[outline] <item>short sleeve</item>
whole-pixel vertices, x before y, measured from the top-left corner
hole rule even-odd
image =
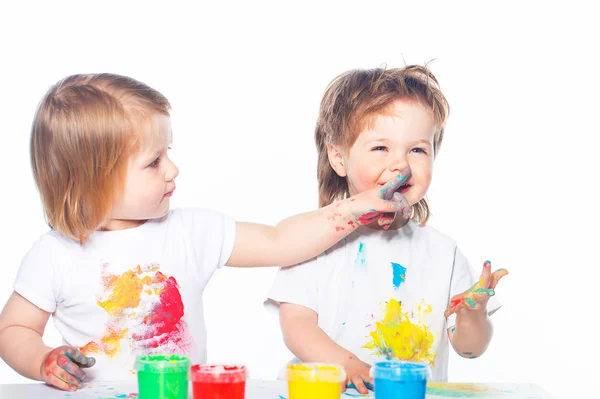
[[[267,299],[264,303],[265,309],[274,313],[278,313],[280,303],[284,302],[296,304],[306,307],[313,310],[318,313],[318,274],[317,276],[319,258],[318,257],[294,266],[280,268],[275,277],[273,285],[267,295]]]
[[[476,272],[458,247],[456,246],[454,258],[450,289],[450,295],[449,299],[471,288],[479,279],[481,272]],[[490,315],[500,308],[501,304],[495,297],[491,297],[487,305],[488,316]],[[452,314],[447,318],[446,327],[449,328],[455,325],[456,314]]]
[[[198,269],[198,274],[204,286],[217,269],[225,265],[232,253],[235,241],[236,233],[236,227],[235,220],[229,216],[212,210],[197,208],[174,209],[172,218],[177,220],[177,225],[182,225],[184,230],[185,239],[188,243]]]
[[[35,242],[23,258],[21,263],[13,286],[14,291],[42,310],[50,313],[54,313],[57,307],[59,287],[60,282],[58,276],[57,269],[64,258],[65,249],[60,242],[48,233]]]

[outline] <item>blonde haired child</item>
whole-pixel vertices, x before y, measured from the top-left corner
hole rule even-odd
[[[502,270],[492,273],[487,261],[479,280],[453,240],[426,225],[430,210],[425,196],[431,182],[434,158],[440,149],[449,108],[434,76],[426,67],[409,66],[396,69],[351,70],[335,78],[327,89],[322,100],[315,135],[318,152],[319,205],[326,207],[350,197],[384,185],[388,179],[399,173],[409,177],[394,195],[397,201],[408,201],[411,207],[410,217],[397,217],[387,231],[375,223],[362,226],[319,256],[298,267],[280,268],[265,305],[278,310],[285,344],[297,357],[291,361],[341,363],[346,369],[348,384],[352,383],[361,393],[366,393],[365,383],[370,383],[369,368],[374,361],[394,358],[427,363],[431,366],[433,381],[447,380],[448,341],[461,356],[472,358],[480,356],[485,350],[493,334],[489,316],[500,306],[494,299],[488,302],[499,279],[508,272]]]
[[[35,116],[31,133],[31,160],[34,176],[51,230],[40,237],[23,259],[14,284],[14,291],[0,315],[0,357],[17,372],[29,378],[40,380],[64,390],[74,390],[82,386],[82,380],[121,380],[133,378],[132,365],[135,355],[153,353],[173,353],[189,355],[194,363],[206,362],[206,335],[203,313],[202,292],[214,272],[224,265],[233,266],[288,265],[301,262],[323,251],[365,222],[377,220],[383,225],[391,223],[394,212],[408,209],[407,203],[393,200],[394,192],[405,178],[400,174],[395,175],[384,189],[377,188],[325,208],[285,219],[275,227],[235,221],[226,215],[205,209],[170,209],[170,198],[174,192],[178,169],[168,155],[171,137],[168,100],[159,92],[131,78],[112,74],[71,75],[51,87],[41,101]],[[42,335],[50,315],[63,338],[64,346],[51,348],[42,343]]]

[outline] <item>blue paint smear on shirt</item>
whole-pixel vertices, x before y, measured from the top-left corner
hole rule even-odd
[[[395,290],[397,290],[401,284],[405,281],[405,274],[407,269],[399,264],[397,263],[391,262],[392,267],[393,271],[393,285]]]
[[[358,251],[355,262],[355,268],[364,267],[366,264],[365,250],[365,246],[363,242],[360,242],[359,245]]]

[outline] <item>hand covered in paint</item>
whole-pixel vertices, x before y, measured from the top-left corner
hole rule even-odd
[[[397,212],[402,212],[402,216],[406,219],[410,218],[411,207],[407,199],[398,191],[410,176],[410,169],[406,168],[393,179],[389,181],[381,188],[378,187],[356,195],[354,198],[359,201],[359,206],[365,209],[364,213],[357,214],[357,220],[358,224],[367,225],[377,220],[379,225],[386,229],[393,223]]]
[[[346,374],[346,382],[341,391],[345,391],[346,387],[351,385],[362,394],[367,394],[368,390],[365,384],[372,386],[373,381],[370,375],[370,365],[362,361],[352,354],[342,365],[344,367]]]
[[[494,289],[501,278],[508,274],[508,271],[504,269],[499,269],[491,274],[491,261],[486,261],[483,266],[483,271],[478,282],[466,291],[460,294],[453,296],[450,301],[450,305],[445,312],[445,317],[449,317],[451,314],[455,313],[464,308],[471,310],[477,310],[482,307],[485,308],[490,297],[496,294],[495,293]]]
[[[74,391],[84,385],[82,383],[86,375],[82,369],[92,367],[95,363],[95,359],[91,357],[86,357],[77,349],[67,346],[61,346],[53,350],[47,354],[40,367],[40,372],[42,380],[48,384],[67,391]]]

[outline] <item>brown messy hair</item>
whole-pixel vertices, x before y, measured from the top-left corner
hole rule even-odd
[[[56,231],[83,244],[91,234],[108,220],[114,198],[122,192],[130,153],[137,141],[140,123],[156,114],[169,115],[170,105],[166,97],[143,83],[129,77],[105,73],[101,74],[79,74],[66,77],[51,87],[40,102],[33,121],[30,142],[30,155],[34,178],[39,191],[47,222]]]
[[[317,173],[319,189],[319,206],[322,207],[349,196],[349,190],[346,178],[338,175],[331,166],[328,157],[328,145],[340,146],[345,152],[351,148],[360,133],[375,115],[382,114],[396,99],[419,103],[431,111],[438,128],[434,136],[434,157],[439,152],[444,132],[444,126],[449,113],[449,106],[439,87],[438,81],[426,66],[410,65],[403,68],[387,69],[383,68],[350,70],[336,77],[329,85],[322,99],[315,131],[315,140],[318,152],[318,162]],[[423,198],[412,206],[412,218],[423,224],[428,220],[430,211],[427,199]]]

